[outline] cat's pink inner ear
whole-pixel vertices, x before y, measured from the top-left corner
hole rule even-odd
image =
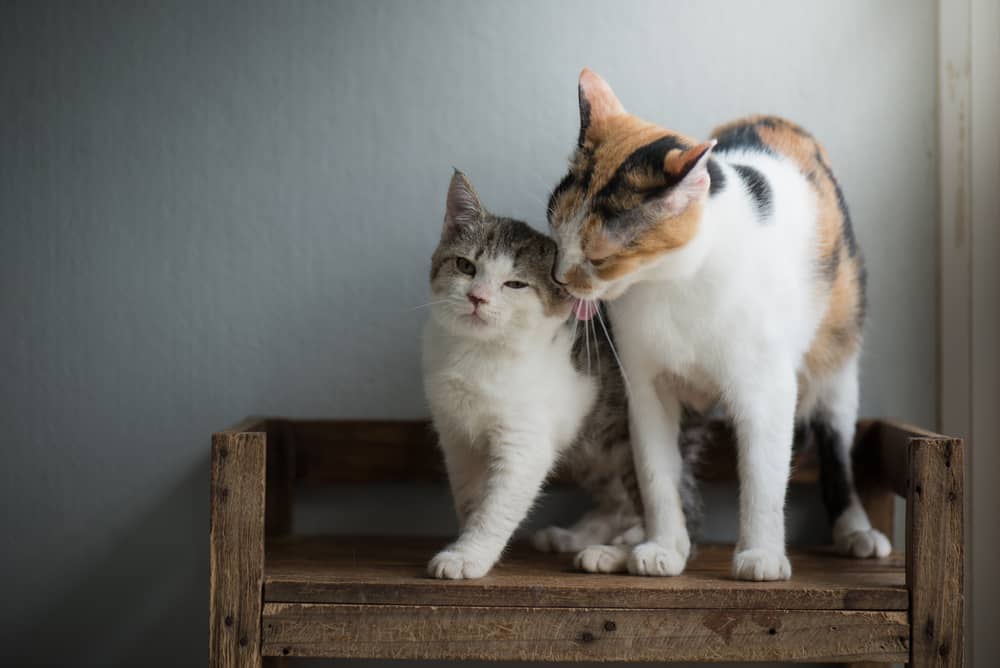
[[[579,78],[579,91],[581,101],[587,101],[587,119],[581,119],[586,123],[599,123],[611,117],[624,113],[625,109],[607,82],[597,74],[588,68],[583,68]]]
[[[456,226],[469,224],[478,221],[482,214],[482,208],[475,190],[464,174],[457,170],[453,173],[446,200],[445,232]]]
[[[669,191],[662,203],[670,215],[678,214],[686,209],[693,202],[704,197],[709,192],[710,180],[708,165],[712,150],[718,141],[714,139],[683,151],[672,151],[664,158],[664,170],[675,177],[681,177],[680,181]]]

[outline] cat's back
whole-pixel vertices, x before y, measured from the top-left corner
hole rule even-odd
[[[808,259],[814,283],[826,297],[825,312],[807,358],[807,364],[815,370],[835,368],[859,346],[865,311],[865,270],[842,189],[835,176],[826,150],[814,136],[796,123],[777,116],[755,115],[718,126],[711,134],[717,141],[714,153],[731,164],[745,162],[766,166],[769,161],[794,168],[799,177],[797,185],[805,190],[814,204],[810,209],[813,241]],[[782,197],[782,192],[773,192],[765,174],[741,172],[740,176],[759,206],[766,197]]]
[[[793,165],[815,198],[815,229],[820,262],[829,278],[834,279],[841,261],[851,264],[859,254],[849,214],[841,188],[834,175],[826,149],[814,136],[796,123],[777,116],[755,115],[736,120],[718,127],[711,134],[718,142],[713,152],[724,159],[729,156],[739,155],[748,156],[760,155]],[[753,175],[741,174],[747,179],[753,195],[759,197],[769,188],[765,179],[755,179]],[[856,273],[856,267],[847,267],[849,273]]]

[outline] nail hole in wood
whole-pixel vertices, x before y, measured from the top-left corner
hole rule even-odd
[[[939,646],[938,652],[941,657],[946,657],[950,651],[949,643],[946,641]]]
[[[933,640],[935,631],[933,618],[929,617],[927,620],[925,627],[925,637],[929,640]]]
[[[769,628],[768,633],[770,635],[776,635],[777,632],[775,628]]]
[[[616,624],[613,620],[609,620],[604,622],[604,630],[608,632],[612,632],[616,630]]]
[[[233,618],[230,614],[224,618],[224,623],[226,627],[232,626],[233,622]]]
[[[950,502],[954,502],[957,498],[957,494],[953,491],[949,491],[948,496],[949,497],[947,497]]]
[[[220,458],[224,459],[228,456],[229,452],[228,453],[228,448],[224,446],[222,446],[219,451]]]
[[[914,493],[918,495],[922,494],[922,485],[918,484],[914,486]]]
[[[289,647],[283,647],[281,651],[283,656],[284,655],[286,656],[289,655],[291,651]]]
[[[592,643],[595,639],[594,634],[589,631],[584,631],[581,636],[581,641],[585,643]]]
[[[240,637],[239,641],[239,645],[242,647],[246,647],[248,644],[248,639],[245,635]]]

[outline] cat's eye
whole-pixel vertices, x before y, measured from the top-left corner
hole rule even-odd
[[[607,258],[596,258],[594,259],[590,259],[590,264],[594,267],[599,267],[604,264]]]
[[[460,272],[469,276],[475,276],[476,272],[476,267],[472,262],[465,258],[461,257],[457,257],[455,261],[456,263],[456,267]]]
[[[504,286],[514,289],[522,289],[528,287],[527,283],[519,281],[508,281],[504,283]]]

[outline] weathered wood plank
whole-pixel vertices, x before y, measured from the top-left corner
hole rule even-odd
[[[266,655],[388,659],[584,661],[841,661],[857,660],[906,661],[909,633],[906,612],[809,611],[664,610],[599,608],[527,608],[339,605],[267,603],[264,610],[263,651]]]
[[[292,530],[294,491],[293,483],[294,475],[294,450],[290,444],[291,438],[289,421],[280,419],[272,419],[265,422],[267,443],[266,464],[267,477],[266,482],[265,529],[267,539],[288,535]]]
[[[237,430],[213,434],[210,506],[210,646],[209,665],[215,668],[242,666],[260,667],[261,663],[260,644],[260,628],[264,549],[265,436],[263,432],[242,432],[246,425],[241,425]]]
[[[911,591],[912,636],[910,661],[912,666],[923,668],[931,666],[961,666],[964,662],[964,446],[960,439],[934,438],[911,438],[909,449],[910,482],[907,503],[907,583]]]
[[[732,546],[703,545],[682,576],[670,578],[639,578],[627,575],[591,575],[571,571],[571,555],[543,555],[517,544],[485,579],[466,581],[436,581],[425,576],[426,561],[447,541],[443,539],[322,537],[282,540],[269,546],[265,568],[265,600],[291,602],[511,606],[685,608],[906,610],[908,603],[902,557],[897,555],[881,560],[859,560],[840,557],[827,550],[790,550],[794,578],[787,582],[755,583],[735,580],[730,577]]]
[[[433,431],[426,420],[288,420],[289,438],[295,449],[295,478],[306,484],[393,482],[440,482],[445,480],[445,473]],[[707,426],[710,435],[699,465],[698,478],[710,481],[730,481],[736,479],[735,452],[731,430],[723,421],[715,421]],[[796,483],[815,483],[818,479],[818,467],[813,452],[797,453],[793,466],[792,481]],[[556,475],[555,484],[567,484],[568,480]]]

